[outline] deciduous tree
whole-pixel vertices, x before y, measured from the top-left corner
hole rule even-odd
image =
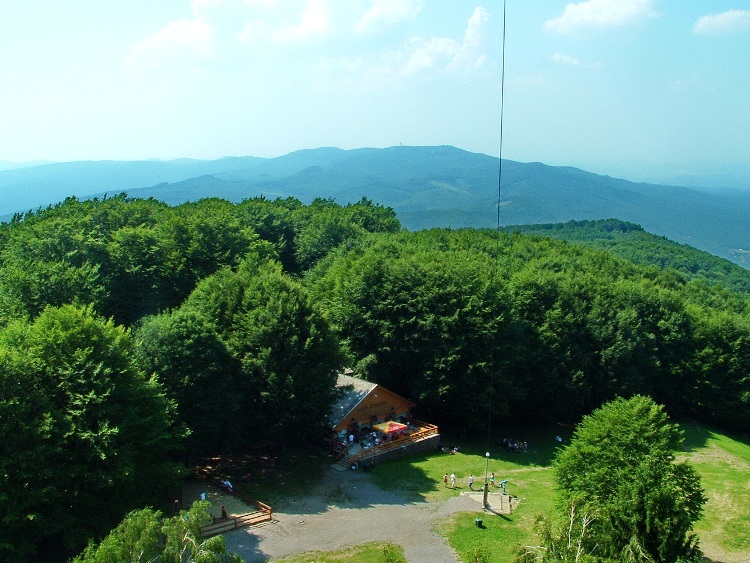
[[[145,563],[149,562],[170,563],[243,563],[238,555],[227,552],[222,535],[206,539],[201,538],[201,527],[211,521],[208,501],[199,501],[194,503],[190,509],[170,518],[163,518],[160,512],[148,508],[133,511],[97,545],[92,543],[71,563]]]
[[[567,509],[573,506],[579,507],[580,513],[593,518],[583,544],[585,553],[617,561],[641,561],[670,562],[695,557],[698,539],[692,532],[693,525],[699,519],[705,499],[698,475],[687,463],[676,461],[674,455],[681,442],[681,434],[677,426],[670,422],[662,407],[646,396],[635,396],[629,399],[618,398],[586,416],[576,429],[569,445],[561,450],[554,461],[555,474],[562,505]]]
[[[338,344],[322,315],[310,300],[302,286],[283,273],[279,263],[256,257],[249,257],[235,272],[225,268],[200,283],[184,305],[184,309],[194,311],[212,323],[232,356],[240,366],[240,374],[236,379],[236,393],[226,399],[240,401],[242,411],[249,417],[241,427],[246,441],[286,443],[316,434],[333,401],[336,373],[342,362]]]
[[[138,370],[133,360],[134,350],[129,332],[94,314],[90,306],[83,308],[68,305],[58,308],[47,308],[33,323],[13,322],[0,333],[0,522],[0,554],[9,559],[22,558],[37,544],[51,539],[74,547],[85,543],[92,534],[102,531],[121,518],[122,513],[155,494],[159,494],[175,475],[168,455],[181,437],[172,423],[172,405],[166,399],[159,384]]]

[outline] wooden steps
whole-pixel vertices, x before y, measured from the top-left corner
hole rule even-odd
[[[219,519],[210,524],[205,525],[201,529],[201,534],[203,538],[207,538],[235,530],[260,524],[273,520],[270,511],[255,511],[237,516]]]

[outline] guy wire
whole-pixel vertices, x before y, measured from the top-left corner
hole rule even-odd
[[[496,209],[495,256],[496,268],[499,268],[499,257],[501,226],[500,217],[502,177],[502,168],[504,105],[505,73],[506,29],[506,6],[507,0],[503,0],[502,19],[501,73],[500,96],[500,122],[498,156],[498,176]],[[492,404],[493,374],[495,367],[496,341],[496,333],[493,329],[492,339],[491,366],[489,371],[490,379],[490,384],[488,388],[488,408],[486,450],[489,453],[490,441]]]

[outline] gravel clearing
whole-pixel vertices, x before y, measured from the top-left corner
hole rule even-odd
[[[373,484],[368,475],[358,471],[338,471],[331,469],[326,474],[325,478],[308,496],[296,499],[295,505],[283,512],[274,512],[274,520],[264,525],[225,534],[226,548],[237,553],[249,563],[262,562],[308,551],[329,551],[373,541],[389,541],[403,547],[406,559],[411,563],[448,563],[460,561],[445,539],[433,532],[435,522],[453,513],[461,511],[476,511],[481,514],[481,495],[460,495],[443,502],[410,502],[397,493],[382,490]]]

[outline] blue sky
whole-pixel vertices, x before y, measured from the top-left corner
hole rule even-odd
[[[298,149],[331,146],[347,148],[445,144],[497,156],[500,124],[502,1],[472,2],[461,0],[157,0],[31,0],[0,5],[0,161],[209,158],[233,155],[278,156]],[[571,166],[631,179],[687,174],[750,173],[750,0],[508,0],[505,73],[504,158]]]

